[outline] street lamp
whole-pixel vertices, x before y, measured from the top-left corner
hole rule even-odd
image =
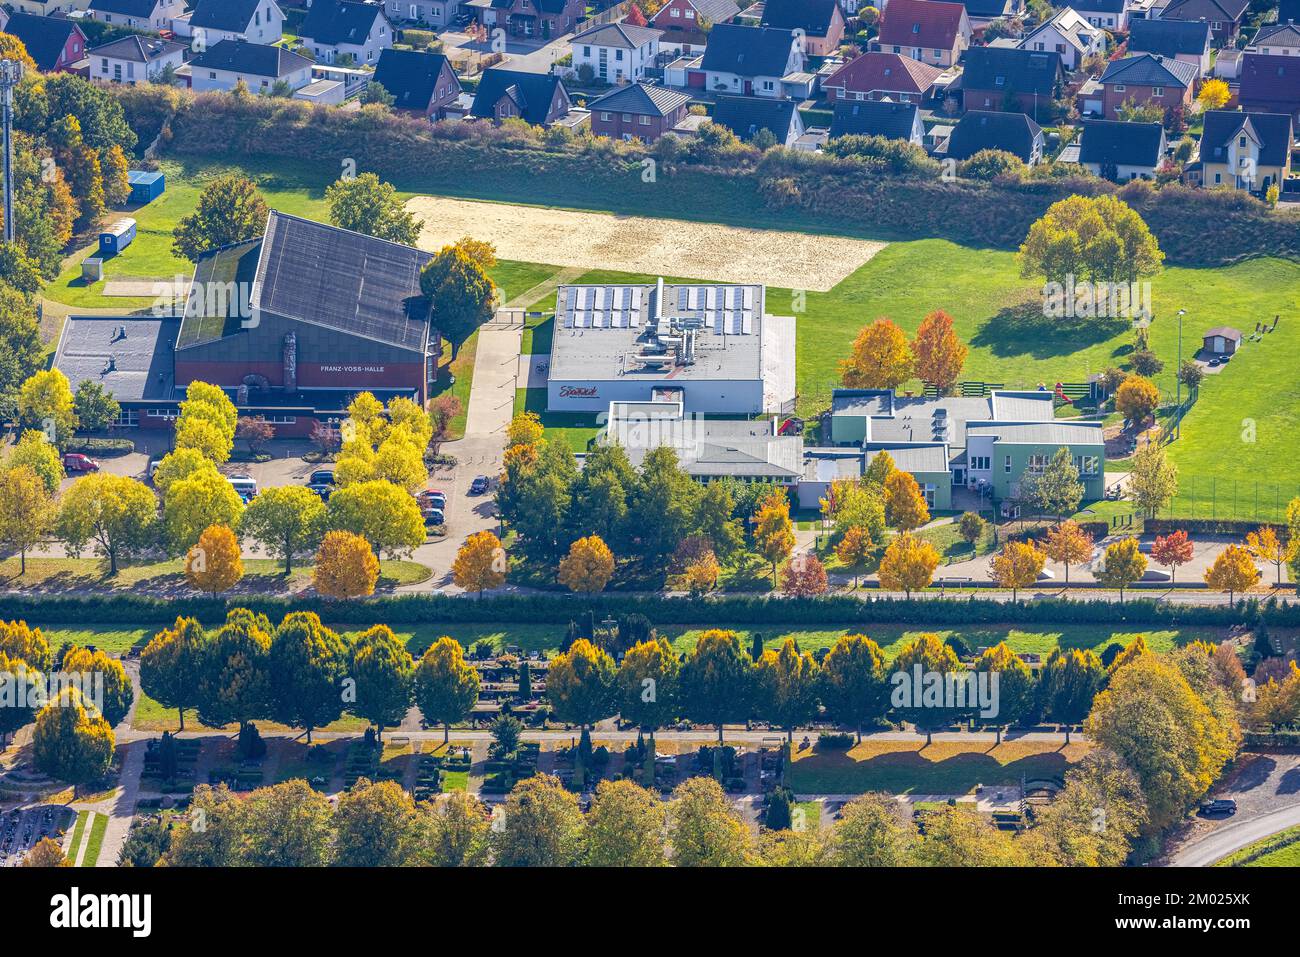
[[[1176,374],[1176,397],[1178,412],[1178,418],[1176,426],[1175,438],[1180,438],[1182,413],[1181,404],[1181,391],[1182,341],[1183,319],[1187,311],[1180,308],[1177,313],[1178,317],[1178,354]]]

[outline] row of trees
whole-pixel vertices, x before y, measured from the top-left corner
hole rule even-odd
[[[919,325],[914,340],[909,343],[904,332],[888,318],[881,317],[861,330],[855,340],[849,357],[840,363],[841,382],[847,388],[876,389],[896,389],[914,376],[943,393],[950,391],[960,376],[968,351],[953,329],[953,320],[945,311],[937,310],[927,315]]]

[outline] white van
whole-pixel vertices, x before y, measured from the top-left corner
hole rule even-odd
[[[256,480],[251,477],[239,475],[240,476],[228,476],[228,479],[234,489],[245,502],[257,495],[258,491]]]

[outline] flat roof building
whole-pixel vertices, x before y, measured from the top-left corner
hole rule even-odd
[[[665,284],[661,278],[657,283],[640,285],[563,285],[559,287],[548,379],[548,408],[552,411],[607,411],[611,402],[637,402],[655,399],[678,400],[686,413],[749,414],[788,411],[794,407],[795,318],[765,315],[765,287],[757,285]]]

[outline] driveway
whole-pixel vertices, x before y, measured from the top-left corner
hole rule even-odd
[[[1300,824],[1300,754],[1259,754],[1245,756],[1229,779],[1211,795],[1215,798],[1232,798],[1238,802],[1238,814],[1226,819],[1210,820],[1197,817],[1190,832],[1168,859],[1170,866],[1207,866],[1238,850],[1274,833]]]

